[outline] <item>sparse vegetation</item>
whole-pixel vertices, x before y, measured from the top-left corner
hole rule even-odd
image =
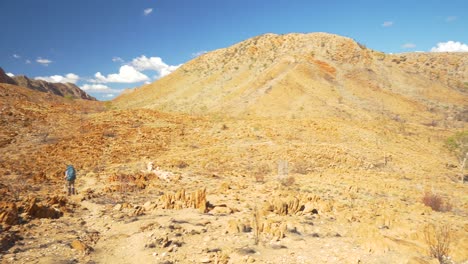
[[[432,257],[437,258],[440,264],[449,264],[449,259],[450,245],[452,241],[452,236],[448,225],[444,225],[439,227],[431,226],[427,227],[424,232],[425,241],[428,247],[429,255]]]
[[[446,140],[445,145],[448,150],[457,158],[459,165],[461,182],[464,183],[464,177],[465,179],[464,171],[466,168],[468,157],[468,131],[461,131],[450,137]]]
[[[74,99],[73,95],[69,94],[65,95],[64,94],[64,98],[68,100],[73,101]]]
[[[271,173],[271,169],[269,165],[266,163],[262,163],[258,165],[253,171],[255,179],[256,182],[260,183],[264,183],[265,181],[265,176]]]
[[[432,192],[426,191],[422,199],[423,204],[432,208],[432,210],[440,212],[446,212],[452,210],[452,206],[451,203],[439,195]]]
[[[183,169],[189,166],[190,165],[186,162],[182,160],[180,161],[178,161],[176,167],[180,169]]]
[[[281,178],[280,181],[281,185],[286,186],[284,187],[289,187],[293,185],[294,185],[295,181],[295,177],[293,176],[288,176],[284,178]]]
[[[304,175],[308,173],[311,168],[310,167],[310,163],[304,160],[300,160],[294,164],[294,167],[293,172],[295,173],[302,174]]]

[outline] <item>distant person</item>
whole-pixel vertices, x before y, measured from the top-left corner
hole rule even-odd
[[[68,195],[74,195],[75,193],[75,189],[74,185],[76,177],[76,171],[73,165],[67,165],[67,168],[65,172],[65,178],[67,181],[68,191]]]

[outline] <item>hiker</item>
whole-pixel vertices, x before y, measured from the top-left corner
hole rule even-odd
[[[68,191],[68,195],[74,195],[75,193],[75,189],[74,185],[76,177],[76,171],[73,165],[67,165],[67,168],[65,172],[65,178],[67,181]]]

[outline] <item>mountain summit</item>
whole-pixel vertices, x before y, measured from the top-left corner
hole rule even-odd
[[[326,33],[311,33],[309,34],[288,34],[284,35],[266,34],[249,39],[227,48],[216,50],[203,55],[185,64],[171,74],[151,84],[127,92],[115,100],[116,104],[123,107],[143,107],[175,112],[198,113],[223,113],[236,116],[249,115],[268,117],[319,117],[328,116],[370,118],[377,112],[399,117],[412,118],[425,110],[439,107],[434,104],[449,106],[454,116],[464,111],[458,107],[467,100],[468,80],[468,53],[423,53],[387,54],[372,50],[349,38]]]

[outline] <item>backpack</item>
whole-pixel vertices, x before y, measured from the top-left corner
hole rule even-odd
[[[76,179],[76,172],[73,166],[69,165],[67,168],[66,172],[67,174],[67,181],[72,181]]]

